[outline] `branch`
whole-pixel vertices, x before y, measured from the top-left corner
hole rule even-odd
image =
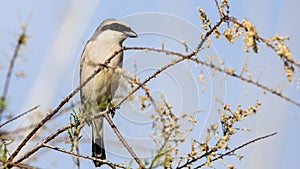
[[[22,32],[19,36],[18,38],[18,42],[14,50],[14,52],[12,58],[11,58],[7,74],[6,75],[5,82],[3,90],[3,93],[0,99],[1,102],[3,102],[3,104],[5,104],[7,95],[8,93],[11,77],[16,60],[19,55],[20,50],[22,46],[26,44],[26,37],[27,39],[26,31],[26,27],[22,28]],[[2,106],[1,104],[0,109],[0,119],[1,121],[2,112],[4,111],[5,107],[5,105]]]
[[[220,26],[221,23],[225,21],[227,17],[222,17],[215,25],[214,27],[203,36],[201,41],[200,42],[197,46],[195,50],[189,54],[185,55],[181,53],[171,51],[162,49],[151,48],[147,47],[123,47],[123,50],[139,50],[152,51],[164,53],[167,55],[172,55],[181,57],[181,58],[169,64],[164,66],[159,69],[154,73],[146,79],[134,89],[125,97],[114,107],[118,107],[125,101],[133,94],[144,85],[159,74],[168,68],[186,59],[190,59],[198,53],[203,46],[209,36],[213,33],[216,28]]]
[[[109,116],[108,113],[104,113],[103,115],[115,133],[119,139],[128,151],[130,154],[135,160],[138,164],[140,168],[145,169],[145,168],[141,161],[137,156],[129,145],[123,137],[116,126],[115,125]]]
[[[246,78],[233,72],[226,70],[228,69],[223,69],[211,63],[208,63],[200,60],[192,56],[195,56],[203,46],[207,39],[213,32],[215,30],[224,22],[229,20],[229,21],[240,24],[242,28],[244,26],[233,18],[229,18],[231,17],[224,16],[215,24],[216,25],[209,30],[202,38],[202,39],[195,50],[192,53],[185,55],[181,53],[160,49],[145,47],[124,47],[124,50],[138,50],[153,51],[161,53],[165,53],[167,55],[172,55],[180,57],[182,60],[177,60],[176,62],[178,63],[185,59],[181,58],[183,58],[191,60],[199,64],[199,63],[206,66],[223,73],[225,73],[230,76],[234,77],[251,84],[256,86],[262,89],[283,99],[297,106],[298,107],[300,107],[300,102],[298,102],[279,92],[267,86],[262,84]],[[164,69],[162,68],[157,71],[151,76],[149,76],[146,80],[129,93],[128,96],[123,99],[116,107],[120,106],[122,103],[145,84],[153,78],[154,78],[160,73],[166,69],[174,65],[175,64],[169,64],[164,67]],[[276,48],[265,40],[257,35],[261,41],[268,45],[267,46],[271,48],[276,52]],[[300,64],[298,64],[293,60],[289,60],[287,57],[287,61],[300,68]]]
[[[260,137],[245,143],[225,153],[220,155],[217,157],[211,160],[211,162],[222,158],[223,157],[232,153],[248,145],[269,137],[273,136],[277,134],[277,132],[264,136]],[[212,153],[216,151],[212,150],[208,152],[207,152],[200,156],[196,158],[191,159],[193,160],[188,161],[184,164],[181,166],[176,167],[176,169],[180,169],[185,168],[189,165],[197,161],[202,158],[207,156]],[[202,164],[201,165],[196,167],[196,168],[200,168],[204,166],[205,164],[206,163]]]
[[[9,123],[21,117],[26,114],[31,112],[38,108],[40,105],[38,105],[36,106],[21,114],[8,120],[2,124],[1,123],[0,128]]]
[[[199,58],[191,57],[195,55],[195,51],[187,55],[185,55],[181,53],[170,51],[161,49],[146,47],[124,47],[124,50],[138,50],[153,51],[161,53],[165,53],[167,55],[172,55],[180,57],[182,57],[174,62],[178,63],[186,59],[194,61],[195,63],[203,65],[211,68],[218,71],[226,74],[232,77],[234,77],[262,89],[283,99],[297,106],[298,107],[300,107],[300,102],[298,102],[279,92],[267,86],[257,82],[251,79],[246,78],[231,71],[225,68],[221,68],[216,65],[197,59]],[[147,78],[147,79],[134,89],[122,100],[118,103],[116,107],[120,106],[120,105],[134,93],[144,85],[152,79],[154,78],[160,73],[166,69],[174,65],[175,64],[171,63],[167,65],[166,65],[158,70],[153,74]]]
[[[3,160],[0,158],[0,162],[4,165],[2,165],[2,168],[5,168],[5,165],[8,165],[24,169],[37,169],[37,167],[33,167],[25,164],[15,163]]]
[[[210,162],[215,161],[219,159],[222,159],[223,157],[231,154],[232,153],[233,153],[238,150],[245,147],[245,146],[249,146],[247,145],[252,144],[258,141],[265,139],[269,137],[271,137],[277,134],[277,132],[274,132],[274,133],[260,137],[259,137],[255,139],[245,143],[225,153],[220,155],[217,157],[211,160],[212,161]],[[196,169],[200,168],[206,165],[204,164],[206,163],[204,163],[200,165],[195,168]]]
[[[151,51],[161,52],[166,53],[168,55],[170,54],[175,55],[179,55],[183,56],[183,57],[177,60],[162,67],[155,72],[150,76],[147,78],[141,83],[136,87],[119,102],[115,107],[118,107],[124,102],[132,95],[141,88],[152,79],[153,79],[159,74],[170,67],[171,67],[176,64],[179,63],[184,60],[188,58],[184,57],[186,56],[179,53],[157,49],[149,48],[150,49],[154,49]],[[140,47],[127,47],[123,49],[126,50],[145,50],[148,48]]]
[[[232,77],[234,77],[241,80],[242,81],[246,82],[264,90],[281,98],[297,106],[298,107],[300,107],[300,102],[296,102],[298,101],[292,99],[287,96],[282,94],[283,93],[278,92],[275,90],[269,87],[258,82],[254,81],[251,79],[246,78],[231,71],[225,68],[221,68],[216,65],[202,61],[196,58],[192,58],[189,60],[192,60],[197,63],[199,63],[206,66],[218,71],[226,74]]]
[[[79,157],[92,160],[94,161],[98,161],[104,164],[106,164],[112,167],[112,168],[117,167],[125,169],[129,169],[129,168],[119,164],[115,163],[105,160],[103,160],[93,157],[81,154],[79,154],[72,152],[66,150],[61,148],[55,147],[51,145],[43,143],[42,146],[43,147],[44,147],[58,151],[64,153],[69,154],[73,156]]]
[[[73,126],[74,126],[74,124],[70,124],[68,125],[63,127],[59,129],[55,132],[44,139],[33,148],[25,154],[19,159],[14,163],[19,163],[28,158],[33,154],[39,150],[43,145],[43,144],[47,143],[52,140],[61,133]]]
[[[222,17],[221,7],[220,6],[218,0],[214,0],[215,2],[216,7],[218,10],[218,14],[219,12],[220,17]]]
[[[256,35],[257,39],[261,41],[274,51],[276,54],[278,50],[277,51],[276,47],[272,44],[266,39],[262,37],[257,34]],[[300,69],[300,62],[297,63],[293,58],[284,57],[284,58],[283,57],[279,56],[283,59],[291,64],[295,66],[299,69]],[[236,24],[243,28],[244,28],[245,31],[248,31],[246,27],[245,29],[245,26],[236,19],[234,18],[229,18],[229,19],[231,22]]]

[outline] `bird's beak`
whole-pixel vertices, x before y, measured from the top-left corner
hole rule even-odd
[[[123,33],[128,37],[133,38],[137,38],[138,37],[137,33],[135,33],[132,29],[131,31],[127,31]]]

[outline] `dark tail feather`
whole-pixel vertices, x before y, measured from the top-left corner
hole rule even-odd
[[[93,141],[92,144],[92,156],[99,159],[105,160],[106,158],[105,150],[103,146],[102,148],[101,145],[105,145],[100,143],[103,142],[103,138],[96,138],[94,139],[96,142]],[[103,163],[102,163],[98,161],[93,161],[96,167],[100,167]]]
[[[106,159],[106,155],[104,146],[103,133],[103,128],[102,130],[103,124],[103,119],[101,118],[94,120],[92,126],[92,157],[93,157],[104,160]],[[103,163],[102,163],[98,161],[93,161],[96,167],[100,167]]]

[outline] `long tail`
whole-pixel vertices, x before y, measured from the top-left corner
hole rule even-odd
[[[105,160],[106,158],[105,150],[104,146],[103,133],[103,117],[99,117],[101,118],[95,119],[92,122],[92,156],[99,159]],[[97,161],[93,161],[96,167],[100,167],[103,163]]]

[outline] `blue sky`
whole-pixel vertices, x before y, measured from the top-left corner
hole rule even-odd
[[[4,78],[9,59],[12,53],[21,24],[27,23],[28,42],[22,51],[15,68],[15,72],[25,72],[26,78],[12,78],[9,94],[9,113],[22,112],[36,105],[41,105],[40,112],[45,112],[50,108],[54,108],[78,83],[78,62],[84,45],[101,21],[109,17],[122,18],[132,26],[141,36],[138,40],[130,39],[124,45],[133,46],[135,45],[161,47],[162,40],[166,42],[166,47],[173,50],[181,50],[178,42],[170,37],[186,40],[192,48],[201,32],[197,29],[201,23],[198,17],[196,8],[200,6],[208,11],[209,15],[213,18],[219,17],[212,1],[175,1],[167,0],[162,2],[157,0],[145,2],[141,1],[126,1],[106,0],[100,1],[88,0],[83,2],[78,0],[74,1],[53,1],[47,0],[42,2],[36,0],[22,1],[12,0],[1,4],[0,11],[0,54],[0,76]],[[263,103],[259,114],[245,121],[242,125],[251,129],[250,133],[243,132],[233,140],[233,144],[239,144],[257,137],[277,131],[279,134],[273,138],[259,142],[242,150],[242,154],[246,156],[242,162],[235,161],[238,168],[295,168],[298,164],[298,154],[300,150],[299,121],[299,108],[270,94],[264,95],[260,89],[243,83],[235,79],[229,78],[218,87],[218,81],[212,78],[206,95],[199,96],[199,100],[203,99],[205,109],[213,111],[216,107],[210,105],[210,99],[209,94],[218,93],[225,101],[234,105],[241,104],[245,107],[253,105],[258,98]],[[240,19],[246,17],[254,24],[263,37],[269,37],[276,33],[289,36],[292,38],[288,43],[295,59],[300,60],[298,21],[297,16],[299,2],[291,0],[285,1],[275,0],[258,1],[260,0],[231,2],[231,14]],[[229,45],[220,40],[213,40],[214,50],[209,50],[207,54],[216,54],[225,61],[227,66],[241,68],[244,61],[248,56],[250,70],[255,79],[265,66],[261,82],[273,87],[284,86],[283,92],[296,100],[300,99],[299,91],[300,75],[297,71],[298,80],[291,84],[286,82],[280,59],[270,50],[265,48],[260,50],[260,54],[256,55],[243,53],[241,43]],[[156,16],[158,23],[169,16],[175,20],[174,25],[185,21],[193,33],[176,31],[175,27],[171,25],[169,29],[157,26],[153,20],[146,20],[150,17],[158,14],[162,17]],[[64,159],[71,163],[71,159],[59,153],[50,151],[42,156],[34,165],[38,166],[46,160],[49,164],[42,166],[47,168],[55,163],[59,169],[63,167],[59,159]],[[177,81],[182,94],[198,92],[198,89],[192,90],[187,90],[185,85],[191,86],[199,82],[194,82],[182,84],[180,80],[185,74],[177,76],[176,70],[170,71],[171,77]],[[119,142],[107,143],[112,152],[107,158],[122,161],[120,157],[113,155],[120,149]],[[21,125],[39,119],[36,115],[29,120],[24,118],[13,125]],[[130,69],[130,58],[140,55],[136,53],[128,52],[127,57],[128,69]],[[166,93],[166,97],[172,98],[171,92],[161,87],[158,92]],[[90,154],[89,143],[81,149],[83,153]],[[191,75],[198,76],[196,68],[192,67]],[[203,117],[209,118],[207,122],[216,120],[213,115]],[[92,163],[88,161],[83,161],[84,166],[91,167]],[[66,123],[69,115],[64,115],[61,119]],[[49,131],[54,130],[55,126],[49,125]],[[160,33],[167,35],[167,37],[156,36]],[[1,89],[4,82],[1,77],[0,84]],[[119,116],[126,118],[126,112]],[[186,102],[181,101],[183,108]],[[131,133],[127,133],[128,137],[132,137]],[[181,27],[183,31],[189,28]],[[186,65],[181,65],[186,70]],[[78,100],[78,95],[74,100]],[[74,167],[70,163],[70,168]],[[150,32],[155,34],[146,34]]]

